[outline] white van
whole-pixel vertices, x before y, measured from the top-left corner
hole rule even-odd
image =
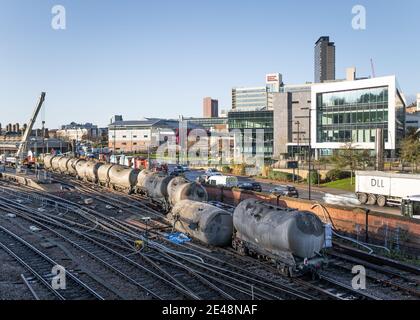
[[[208,184],[216,186],[230,187],[229,188],[238,186],[238,180],[237,178],[233,176],[215,175],[214,176],[210,176],[208,179]]]

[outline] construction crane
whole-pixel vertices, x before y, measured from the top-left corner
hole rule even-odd
[[[371,64],[372,78],[375,78],[376,76],[374,66],[373,59],[371,58],[370,60]]]
[[[23,159],[23,156],[27,149],[29,139],[34,125],[39,112],[44,102],[46,93],[42,92],[39,98],[39,100],[37,104],[29,121],[25,131],[23,135],[16,154],[16,160]],[[23,162],[19,160],[20,164]]]

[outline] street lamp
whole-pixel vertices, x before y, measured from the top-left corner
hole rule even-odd
[[[295,123],[297,126],[297,139],[298,155],[298,161],[297,172],[298,178],[299,180],[300,170],[299,172],[299,168],[300,152],[301,154],[300,149],[300,121],[296,121]]]
[[[312,143],[312,136],[311,129],[312,131],[311,124],[311,118],[312,120],[311,114],[312,110],[313,109],[309,108],[309,146],[308,165],[308,197],[310,201],[311,199],[311,167],[312,149],[311,145]]]

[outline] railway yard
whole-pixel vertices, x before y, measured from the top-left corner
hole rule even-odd
[[[342,243],[334,242],[334,246],[323,253],[328,262],[315,276],[306,274],[299,277],[288,277],[279,272],[270,261],[242,255],[228,246],[224,247],[215,247],[193,239],[189,241],[174,241],[167,235],[174,235],[173,226],[168,223],[161,208],[141,194],[129,194],[53,172],[52,178],[59,191],[42,191],[10,181],[0,180],[0,293],[0,299],[56,300],[265,300],[418,300],[420,296],[420,268],[375,255],[371,255]],[[356,264],[366,267],[366,289],[353,289],[352,284],[353,274],[352,269]],[[65,275],[66,289],[58,288],[53,285],[53,266],[61,266]],[[222,203],[212,202],[214,206],[233,212],[233,208]]]

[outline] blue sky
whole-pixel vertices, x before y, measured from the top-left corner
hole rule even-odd
[[[293,84],[313,80],[313,45],[320,35],[329,35],[336,44],[336,60],[337,78],[344,77],[346,66],[356,66],[359,75],[370,76],[370,58],[374,59],[376,76],[396,74],[406,95],[411,96],[420,91],[420,59],[419,24],[420,0],[387,1],[377,0],[366,1],[330,0],[308,1],[264,0],[162,0],[158,1],[112,0],[0,0],[0,124],[27,121],[41,91],[47,91],[45,107],[38,120],[45,118],[48,127],[52,128],[71,122],[93,122],[105,127],[113,114],[122,114],[127,119],[155,117],[201,116],[203,96],[211,96],[219,99],[219,108],[229,109],[231,104],[231,91],[232,86],[263,85],[265,73],[281,72],[285,83]],[[66,8],[67,29],[58,31],[51,28],[51,8],[58,3]],[[357,4],[365,5],[367,12],[367,29],[363,31],[352,30],[352,7]]]

